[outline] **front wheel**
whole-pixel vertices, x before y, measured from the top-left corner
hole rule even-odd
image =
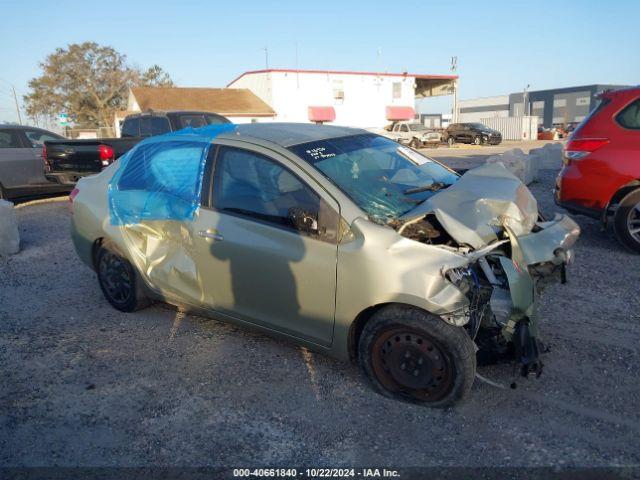
[[[636,189],[624,197],[621,201],[616,212],[614,220],[614,230],[619,241],[627,248],[637,253],[640,253],[640,189]]]
[[[448,407],[463,399],[469,393],[475,377],[476,359],[472,341],[464,329],[447,324],[439,318],[421,310],[406,306],[390,306],[382,309],[373,316],[365,326],[359,340],[358,355],[359,365],[375,389],[380,393],[388,397],[412,402],[434,407]]]
[[[413,139],[412,139],[410,143],[410,147],[415,148],[413,149],[418,149],[422,147],[421,141],[415,138]]]
[[[116,249],[109,243],[104,243],[99,249],[96,258],[96,269],[100,286],[105,297],[114,308],[124,312],[132,312],[143,308],[149,305],[150,301],[144,294],[140,279],[131,263],[118,253]]]

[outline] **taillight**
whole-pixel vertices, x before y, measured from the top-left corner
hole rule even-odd
[[[98,149],[99,151],[99,159],[100,157],[102,167],[106,167],[110,165],[114,160],[114,151],[112,147],[107,145],[99,145]]]
[[[47,158],[47,152],[46,145],[43,144],[42,151],[42,157],[44,164],[44,169],[47,174],[51,171],[51,166]]]
[[[611,141],[605,138],[586,138],[584,139],[569,139],[566,144],[563,152],[565,161],[579,160],[584,158],[591,153],[597,150]]]
[[[69,199],[68,208],[71,213],[73,213],[73,209],[72,208],[75,197],[78,195],[79,191],[80,190],[76,187],[77,188],[73,188],[69,195]]]

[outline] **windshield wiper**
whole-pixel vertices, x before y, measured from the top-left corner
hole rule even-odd
[[[419,187],[416,187],[405,190],[402,193],[405,195],[423,192],[426,191],[437,191],[443,188],[450,186],[449,184],[445,184],[440,182],[437,182],[432,184]]]

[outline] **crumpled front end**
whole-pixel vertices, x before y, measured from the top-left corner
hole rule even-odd
[[[552,221],[544,221],[539,217],[535,199],[520,181],[500,167],[477,168],[464,175],[455,185],[431,198],[416,217],[407,220],[397,229],[400,234],[421,242],[457,250],[466,260],[465,265],[442,269],[442,275],[465,295],[470,303],[467,307],[441,316],[446,321],[455,325],[464,325],[477,346],[479,363],[492,363],[506,359],[513,359],[521,365],[521,375],[540,374],[542,370],[540,355],[544,349],[540,341],[537,313],[538,297],[548,284],[566,280],[566,267],[573,259],[573,246],[580,233],[578,225],[566,215],[557,215]]]

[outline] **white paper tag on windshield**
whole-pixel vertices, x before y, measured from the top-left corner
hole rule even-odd
[[[418,166],[431,162],[431,160],[407,147],[402,146],[397,149],[397,151]]]

